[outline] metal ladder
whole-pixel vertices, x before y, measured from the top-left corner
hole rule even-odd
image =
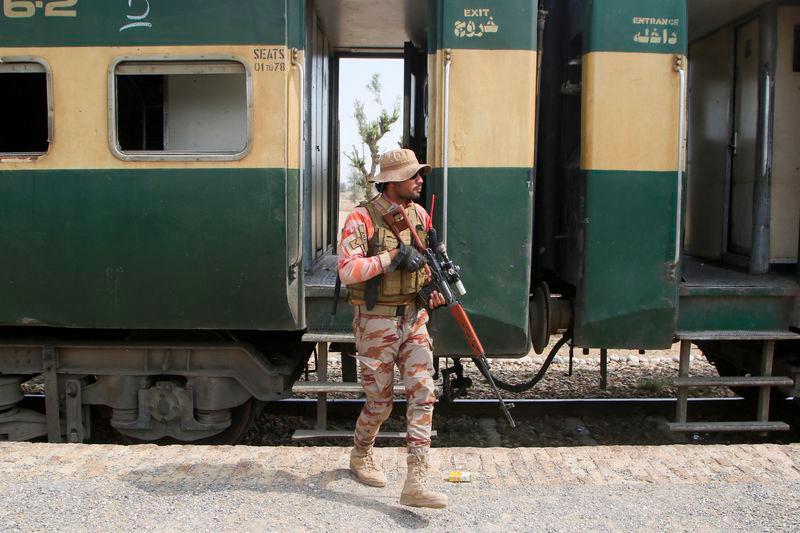
[[[691,342],[699,340],[743,340],[743,337],[733,335],[725,337],[713,332],[704,335],[700,332],[677,334],[680,341],[679,375],[673,382],[678,389],[677,396],[676,421],[668,424],[669,430],[676,432],[750,432],[786,431],[791,428],[784,422],[769,420],[770,397],[772,386],[794,386],[794,380],[788,377],[772,375],[775,339],[798,338],[794,334],[778,332],[765,332],[755,336],[751,332],[746,338],[750,340],[762,340],[763,344],[759,376],[730,377],[717,376],[707,377],[693,377],[689,375]],[[756,420],[751,421],[705,422],[687,422],[688,393],[691,387],[758,387],[759,391]]]
[[[357,394],[363,391],[361,384],[357,382],[338,382],[328,381],[328,356],[330,343],[356,344],[352,333],[305,333],[301,339],[305,342],[315,342],[317,346],[317,381],[297,381],[292,388],[292,392],[317,393],[317,411],[315,428],[308,430],[303,429],[295,430],[292,436],[293,440],[317,438],[346,438],[354,436],[352,431],[327,430],[328,412],[328,393],[353,393]],[[406,438],[406,432],[388,432],[380,431],[376,437],[381,438]],[[405,390],[403,384],[394,384],[394,394],[404,394]],[[435,436],[437,431],[432,431],[431,436]]]

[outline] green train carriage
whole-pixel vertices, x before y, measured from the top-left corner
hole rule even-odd
[[[299,340],[305,327],[302,289],[300,199],[303,12],[300,3],[256,2],[198,5],[192,2],[67,2],[46,2],[41,10],[33,2],[5,1],[0,33],[4,102],[16,102],[4,111],[2,170],[2,300],[0,316],[5,338],[0,367],[4,377],[5,406],[19,397],[18,380],[52,365],[52,374],[44,373],[49,413],[65,412],[67,439],[80,440],[88,433],[84,406],[107,406],[113,427],[133,438],[194,440],[215,436],[226,441],[242,435],[261,401],[286,397],[310,352]],[[16,424],[12,416],[6,423],[11,438],[43,432],[42,424]],[[34,117],[44,124],[21,135],[19,125]],[[48,429],[50,440],[59,438],[57,420]]]
[[[407,71],[404,142],[435,168],[427,181],[427,196],[438,195],[435,223],[462,270],[468,292],[463,301],[490,356],[518,356],[544,348],[550,335],[566,332],[576,348],[667,348],[678,338],[702,343],[725,372],[749,371],[755,339],[778,340],[778,363],[788,361],[795,323],[796,255],[763,265],[763,223],[751,233],[762,240],[741,258],[696,247],[710,230],[704,197],[726,207],[715,220],[720,235],[730,233],[730,215],[747,203],[728,185],[713,190],[705,181],[738,183],[716,167],[700,169],[696,111],[707,104],[701,90],[703,70],[688,68],[686,55],[705,33],[737,27],[739,12],[711,23],[706,2],[686,2],[494,0],[478,6],[462,0],[397,0],[378,4],[298,1],[197,5],[187,2],[95,2],[5,0],[0,25],[0,94],[13,103],[0,128],[0,326],[0,433],[12,438],[85,439],[89,433],[87,408],[103,407],[114,428],[132,438],[237,441],[266,401],[288,397],[317,340],[347,333],[352,315],[344,304],[330,325],[336,240],[337,142],[335,127],[338,59],[346,54],[404,54]],[[17,409],[20,382],[40,373],[44,378],[49,417]],[[468,356],[467,346],[445,314],[432,323],[438,356]],[[767,27],[778,19],[770,14],[792,6],[751,3],[743,13]],[[759,94],[756,117],[773,116],[770,97]],[[763,218],[763,189],[751,201]],[[788,151],[767,137],[771,154]],[[793,218],[782,206],[774,210],[783,222]]]
[[[796,396],[797,312],[797,234],[800,215],[794,190],[800,182],[790,132],[794,127],[800,34],[796,26],[798,2],[743,2],[720,13],[714,2],[593,1],[581,4],[545,3],[558,28],[545,41],[540,131],[534,248],[542,253],[534,262],[535,277],[542,281],[538,293],[548,293],[546,283],[572,300],[573,322],[560,325],[570,328],[574,346],[604,348],[662,348],[681,341],[677,422],[670,427],[677,431],[788,430],[787,424],[768,420],[770,391]],[[687,423],[686,399],[692,386],[736,386],[742,394],[758,393],[757,413],[731,413],[731,418],[747,422]],[[723,376],[712,380],[688,376],[690,345],[697,344]],[[547,317],[553,305],[539,304],[531,316]],[[577,19],[585,21],[578,49],[575,28]],[[537,320],[543,333],[555,330]]]

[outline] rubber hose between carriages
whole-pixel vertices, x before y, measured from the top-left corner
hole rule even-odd
[[[564,345],[572,339],[571,335],[565,334],[553,347],[536,375],[527,382],[516,384],[505,382],[492,375],[488,369],[484,369],[482,365],[476,360],[476,365],[483,375],[488,379],[487,373],[491,376],[498,388],[511,392],[518,393],[526,391],[535,386],[544,376],[558,352]]]

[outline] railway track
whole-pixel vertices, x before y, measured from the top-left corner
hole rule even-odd
[[[677,402],[676,398],[596,398],[556,399],[518,399],[506,402],[513,405],[513,415],[522,419],[539,416],[590,416],[628,414],[644,414],[652,416],[667,416],[674,414]],[[491,417],[498,414],[498,401],[493,399],[462,399],[448,402],[441,401],[436,404],[436,414],[451,417],[456,416]],[[317,400],[312,398],[293,398],[285,400],[266,403],[265,410],[276,415],[312,417],[316,414]],[[747,405],[747,401],[740,397],[722,397],[718,398],[690,398],[688,402],[700,415],[730,409],[738,409]],[[328,399],[329,412],[333,417],[357,415],[364,403],[364,399]],[[44,412],[44,394],[26,394],[20,406]],[[392,412],[403,413],[406,408],[406,400],[396,398]]]
[[[789,432],[762,434],[742,433],[708,434],[676,434],[668,431],[666,424],[674,419],[677,401],[673,398],[586,398],[582,399],[514,399],[512,413],[518,424],[517,430],[507,426],[494,399],[466,399],[440,403],[436,405],[434,428],[438,433],[433,446],[505,446],[514,447],[549,446],[703,443],[720,444],[800,442],[800,415],[791,401],[774,403],[773,417],[788,422],[792,428]],[[293,439],[294,430],[315,428],[317,404],[315,399],[293,398],[265,404],[262,414],[244,439],[243,444],[262,446],[287,445],[347,445],[350,438],[322,438],[303,440]],[[689,413],[697,420],[721,420],[734,418],[741,412],[744,419],[755,406],[743,398],[729,398],[695,398],[689,400]],[[351,431],[363,403],[362,399],[333,399],[328,401],[328,428],[346,433]],[[99,417],[95,417],[90,443],[129,444]],[[396,399],[392,415],[383,428],[388,432],[400,432],[404,430],[405,401]],[[25,397],[24,406],[34,409],[44,409],[44,395],[32,394]],[[384,439],[378,445],[398,446],[397,439]]]
[[[583,398],[579,399],[518,399],[507,402],[513,404],[512,414],[522,419],[539,416],[565,416],[610,415],[622,413],[636,413],[654,416],[667,416],[674,415],[677,402],[676,398]],[[498,401],[493,399],[463,399],[450,402],[439,401],[436,406],[436,415],[487,417],[500,416]],[[691,398],[688,403],[700,414],[746,406],[746,400],[738,397],[723,397],[721,398]],[[277,413],[299,416],[315,416],[317,401],[311,398],[294,398],[268,404]],[[357,415],[364,403],[363,399],[328,399],[329,412],[335,416]],[[395,399],[393,412],[404,413],[406,404],[405,400]]]
[[[764,435],[751,433],[683,434],[670,432],[666,424],[674,420],[677,401],[673,398],[590,399],[533,399],[515,400],[512,413],[518,424],[518,429],[512,429],[505,423],[496,401],[483,399],[439,403],[435,410],[434,429],[438,431],[433,446],[506,446],[513,447],[548,446],[700,443],[726,444],[768,442],[779,443],[800,442],[800,416],[790,402],[775,403],[772,416],[790,423],[791,431]],[[267,405],[256,427],[245,440],[247,444],[266,445],[328,444],[346,445],[350,439],[310,439],[304,443],[292,440],[293,429],[309,429],[315,427],[316,401],[312,399],[294,399]],[[689,401],[690,419],[708,421],[746,419],[755,406],[743,398],[696,398]],[[346,432],[352,430],[356,418],[363,404],[362,400],[339,399],[328,401],[328,429]],[[405,402],[396,399],[392,416],[383,427],[388,432],[402,432],[404,428]],[[265,430],[278,428],[277,434],[269,435]],[[397,445],[397,441],[386,440],[389,445]]]

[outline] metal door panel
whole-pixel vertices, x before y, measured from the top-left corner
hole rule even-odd
[[[731,183],[729,238],[729,251],[749,256],[751,249],[753,214],[753,188],[755,176],[757,126],[758,115],[759,43],[759,22],[757,18],[736,30],[736,69],[734,114],[735,150],[733,159]]]

